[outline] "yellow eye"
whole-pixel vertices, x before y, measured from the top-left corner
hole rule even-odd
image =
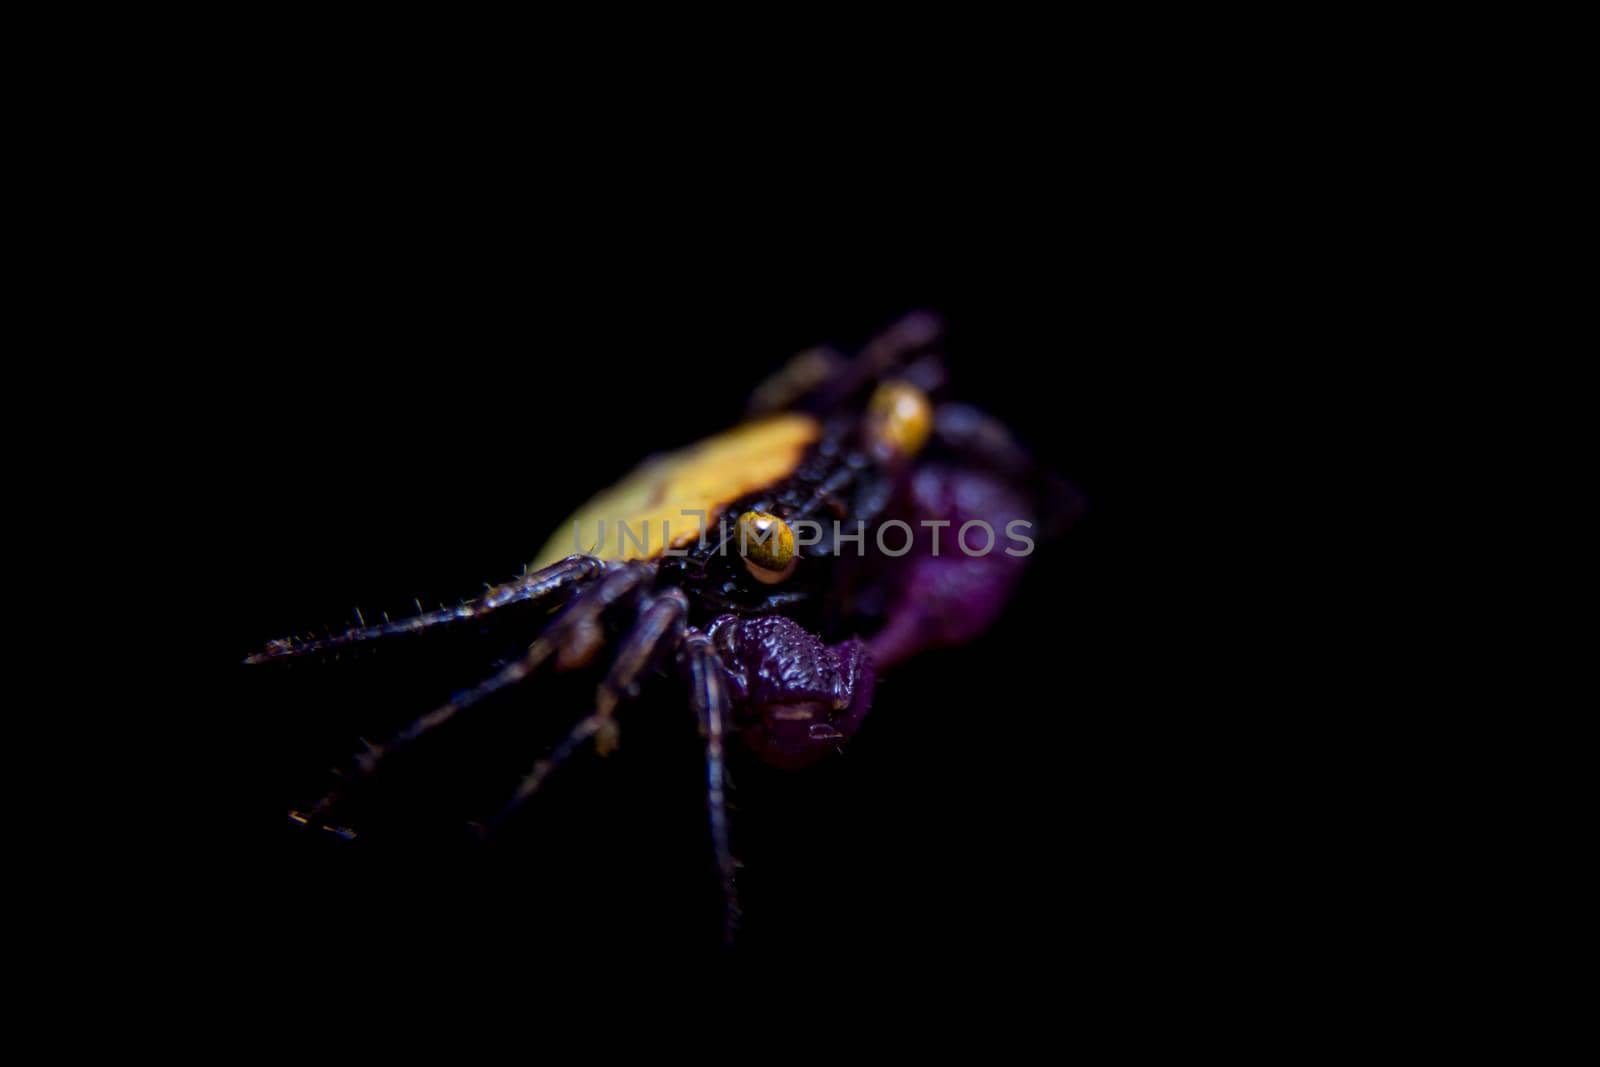
[[[917,453],[925,443],[933,428],[932,407],[926,395],[915,386],[905,381],[891,380],[880,385],[869,402],[866,420],[866,434],[869,445],[885,459],[909,457]]]
[[[798,562],[793,531],[785,521],[773,514],[751,510],[742,514],[738,521],[739,550],[750,573],[764,584],[775,584],[788,578],[795,570]]]

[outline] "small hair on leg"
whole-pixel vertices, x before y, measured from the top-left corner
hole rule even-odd
[[[474,687],[457,694],[453,699],[421,716],[384,743],[368,746],[355,757],[351,782],[373,777],[386,757],[395,750],[410,745],[453,719],[457,714],[526,679],[554,655],[559,659],[579,631],[593,625],[604,610],[629,595],[636,595],[653,572],[645,567],[625,567],[611,571],[601,582],[584,592],[555,619],[546,633],[532,643],[526,654]],[[348,785],[331,790],[295,821],[321,825],[324,817],[339,801]]]
[[[593,557],[573,555],[538,571],[498,586],[490,586],[482,596],[462,602],[453,608],[441,607],[434,611],[423,611],[418,601],[418,614],[404,619],[367,626],[357,608],[358,626],[321,638],[307,639],[285,638],[269,641],[262,650],[247,657],[243,663],[250,665],[323,653],[349,646],[397,636],[420,633],[442,625],[482,617],[513,603],[551,601],[605,574],[605,563]]]

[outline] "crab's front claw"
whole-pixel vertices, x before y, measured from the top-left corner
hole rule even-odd
[[[746,745],[764,761],[780,767],[803,767],[830,753],[856,732],[870,705],[875,678],[870,652],[859,638],[830,646],[792,620],[779,616],[744,618],[721,616],[708,628],[729,676],[736,711],[735,722]]]

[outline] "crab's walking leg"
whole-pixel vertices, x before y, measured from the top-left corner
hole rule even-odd
[[[734,864],[730,844],[726,809],[723,736],[729,709],[729,699],[719,658],[708,637],[695,630],[685,641],[684,662],[689,679],[691,705],[699,718],[706,742],[707,802],[712,841],[723,897],[723,936],[725,941],[732,942],[738,916],[738,906],[734,878]]]
[[[603,756],[617,745],[616,709],[622,699],[635,697],[646,674],[664,652],[676,646],[683,631],[689,605],[686,597],[679,590],[671,590],[653,601],[645,608],[617,654],[610,671],[597,690],[595,710],[578,722],[547,758],[538,762],[520,784],[511,798],[489,823],[491,829],[498,826],[541,788],[550,775],[591,738],[595,738],[596,748]]]
[[[526,654],[476,686],[453,697],[450,701],[423,715],[382,745],[373,745],[356,757],[354,779],[372,776],[387,753],[407,745],[445,724],[461,711],[528,677],[554,654],[560,667],[580,666],[593,656],[605,639],[599,616],[619,600],[636,593],[653,573],[650,567],[635,565],[614,570],[570,605],[541,637],[530,646]],[[343,792],[335,788],[305,812],[291,812],[291,818],[300,823],[320,823],[323,817],[339,800]]]
[[[309,655],[398,635],[418,633],[443,624],[481,617],[509,604],[552,600],[604,574],[605,564],[590,556],[573,555],[554,564],[490,589],[481,596],[464,602],[453,608],[446,608],[376,625],[356,627],[326,638],[302,641],[291,638],[269,641],[263,650],[247,657],[245,663],[256,664],[282,659]]]
[[[663,652],[675,648],[682,635],[689,609],[687,596],[675,588],[652,602],[642,613],[638,622],[619,651],[607,676],[597,690],[595,715],[602,719],[602,726],[596,740],[597,749],[602,756],[615,749],[618,742],[618,730],[614,712],[621,700],[636,697],[641,683],[649,668],[658,662]]]

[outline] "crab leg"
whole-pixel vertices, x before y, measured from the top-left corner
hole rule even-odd
[[[623,699],[637,696],[640,685],[648,669],[657,662],[662,651],[675,647],[682,635],[689,608],[688,598],[675,588],[654,601],[643,611],[637,624],[619,651],[607,676],[597,690],[595,714],[604,721],[596,745],[600,755],[606,755],[618,745],[615,709]]]
[[[421,716],[385,743],[372,745],[356,757],[353,778],[370,778],[386,755],[396,749],[408,745],[451,720],[456,714],[527,678],[554,654],[560,667],[578,666],[590,659],[604,638],[599,618],[605,610],[626,596],[636,593],[654,571],[641,565],[615,569],[601,582],[584,593],[559,616],[548,632],[532,643],[525,655],[474,687],[454,696],[450,701]],[[290,812],[290,818],[303,824],[316,823],[337,803],[343,791],[335,788],[305,812]]]
[[[491,828],[498,826],[543,786],[547,778],[591,738],[596,738],[596,750],[603,755],[614,749],[617,743],[616,709],[622,699],[636,696],[645,676],[663,651],[674,647],[682,633],[688,606],[687,598],[680,591],[672,590],[652,602],[645,608],[620,649],[606,678],[597,689],[595,710],[576,724],[548,757],[539,761],[519,785],[512,797],[489,823]]]
[[[304,641],[290,638],[269,641],[263,650],[246,657],[245,664],[254,664],[314,654],[351,645],[399,635],[418,633],[436,626],[481,617],[509,604],[552,600],[604,574],[605,564],[590,556],[573,555],[549,566],[488,590],[482,596],[465,601],[453,608],[446,608],[376,625],[353,627],[339,634],[324,638]]]
[[[731,943],[738,918],[738,905],[734,879],[734,862],[730,846],[725,796],[723,734],[729,712],[729,699],[720,660],[708,637],[694,630],[684,644],[684,666],[689,679],[691,705],[699,718],[706,743],[707,803],[713,848],[723,896],[723,939]]]

